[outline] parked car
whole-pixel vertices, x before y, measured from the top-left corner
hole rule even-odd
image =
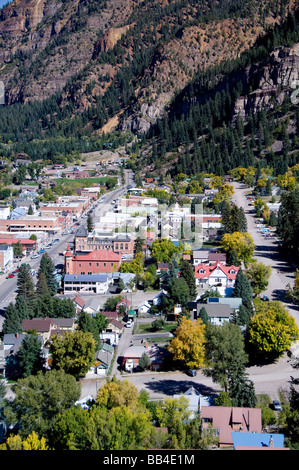
[[[13,274],[19,273],[17,272],[20,272],[20,269],[19,268],[15,270],[14,269]]]
[[[15,274],[11,273],[13,274],[9,274],[7,277],[6,275],[6,279],[14,278],[15,276]]]
[[[189,369],[187,372],[188,375],[194,377],[197,375],[197,370],[195,369]]]
[[[31,259],[34,259],[39,258],[39,255],[37,254],[35,254],[31,256]]]
[[[40,250],[36,253],[41,254],[45,253],[45,249],[42,249]]]
[[[279,411],[283,409],[282,408],[280,402],[278,400],[274,400],[273,402],[273,406],[275,410]]]
[[[125,326],[128,328],[131,328],[133,325],[133,323],[130,319],[126,324]]]

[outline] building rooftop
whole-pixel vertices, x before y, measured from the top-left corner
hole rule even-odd
[[[67,282],[77,281],[80,282],[106,282],[108,278],[107,275],[103,274],[88,274],[84,275],[74,274],[66,274],[64,277],[64,281]]]

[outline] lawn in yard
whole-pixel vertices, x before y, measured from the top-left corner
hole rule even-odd
[[[169,332],[173,333],[176,329],[178,326],[177,322],[165,322],[162,328],[158,329],[158,330],[153,328],[152,326],[152,322],[148,323],[139,323],[136,325],[136,329],[134,331],[135,334],[157,333],[165,333],[165,332],[169,333]]]

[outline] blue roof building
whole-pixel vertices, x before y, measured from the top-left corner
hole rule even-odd
[[[289,449],[284,447],[284,434],[266,433],[261,433],[239,432],[231,432],[233,442],[234,450],[287,450]]]

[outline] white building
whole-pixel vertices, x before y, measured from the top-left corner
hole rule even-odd
[[[10,207],[8,206],[0,206],[0,219],[8,219],[10,216]]]
[[[13,247],[10,245],[0,245],[0,271],[5,273],[10,270],[13,266]]]
[[[105,294],[108,292],[109,286],[108,276],[104,274],[92,274],[88,275],[66,274],[64,278],[64,292],[80,292],[80,293],[92,291],[97,294]]]

